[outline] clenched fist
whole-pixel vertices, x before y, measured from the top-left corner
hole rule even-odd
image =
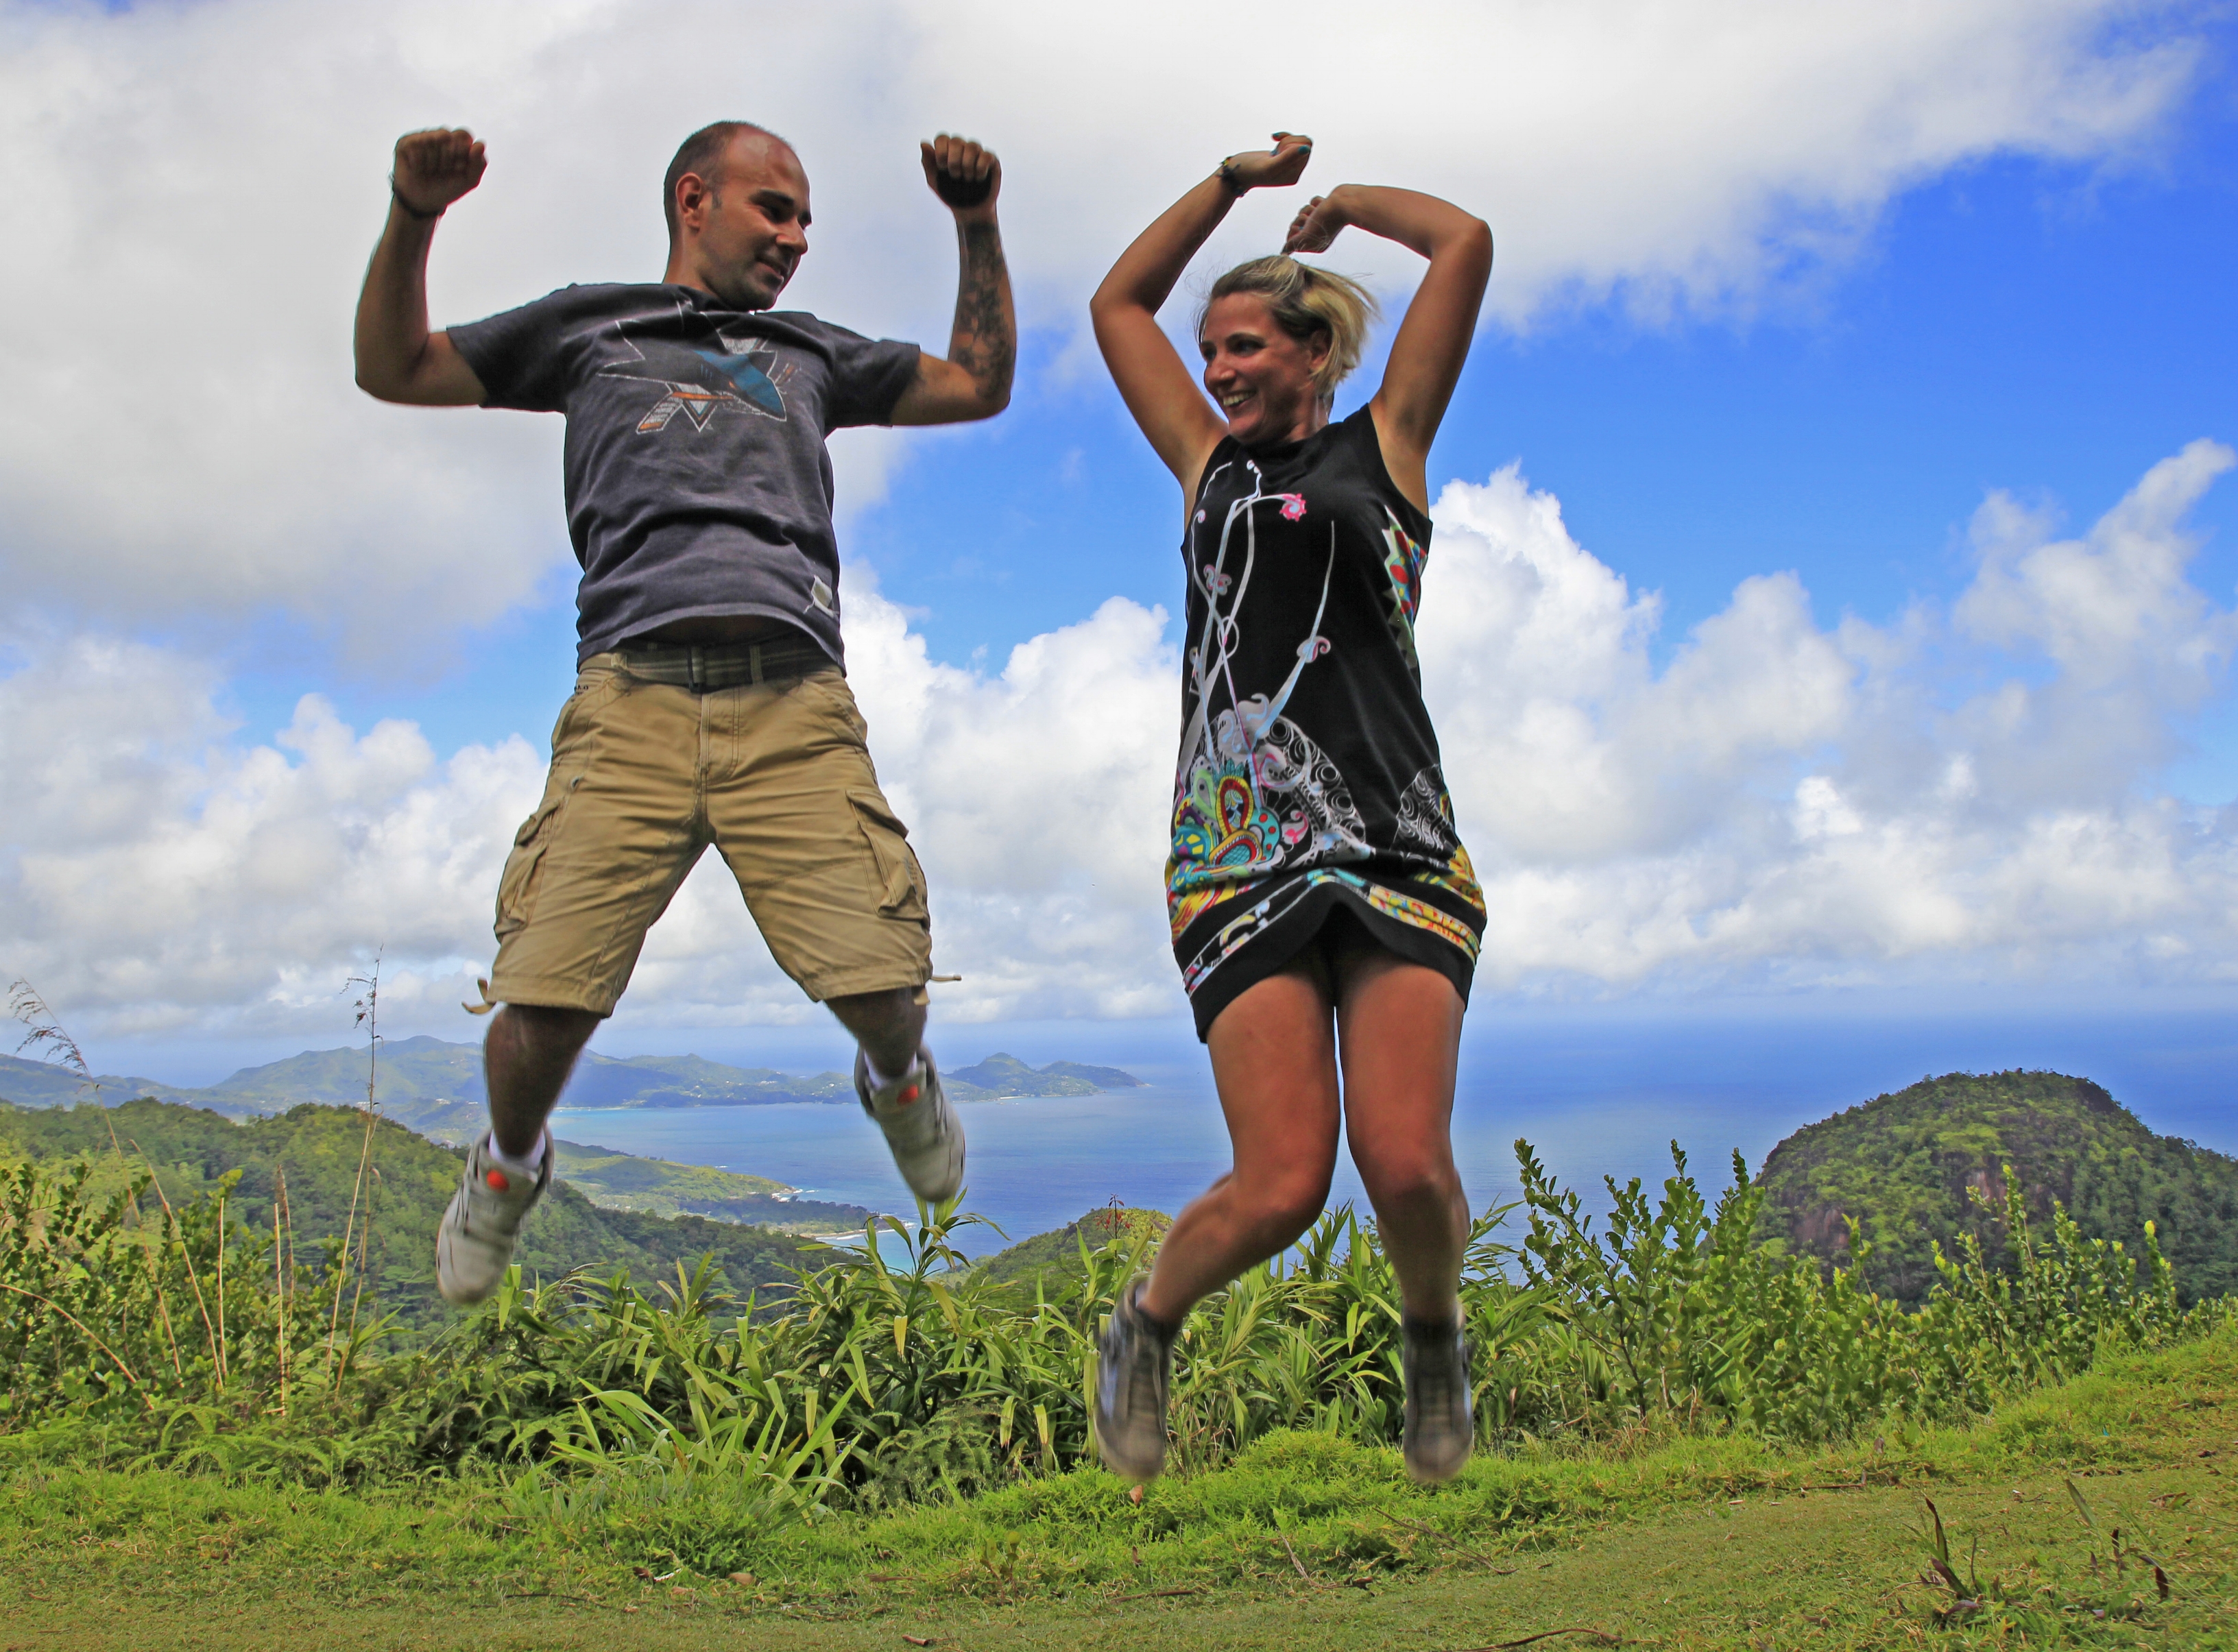
[[[487,168],[486,147],[466,130],[437,129],[407,134],[396,142],[392,183],[396,196],[407,209],[426,218],[434,216],[478,185]]]
[[[921,159],[928,183],[943,203],[959,215],[991,215],[1002,175],[997,157],[977,142],[944,134],[921,145]]]

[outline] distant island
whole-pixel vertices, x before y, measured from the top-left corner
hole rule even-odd
[[[774,1069],[738,1067],[692,1055],[612,1058],[586,1052],[560,1100],[562,1108],[681,1108],[786,1104],[853,1104],[850,1075],[838,1072],[795,1076]],[[366,1098],[367,1052],[360,1046],[305,1052],[276,1062],[242,1069],[214,1087],[185,1088],[137,1076],[99,1076],[100,1100],[110,1105],[143,1097],[208,1109],[239,1120],[280,1114],[303,1102],[358,1107]],[[473,1140],[487,1121],[480,1046],[420,1036],[382,1043],[375,1096],[382,1113],[433,1139],[459,1144]],[[999,1051],[972,1066],[943,1068],[946,1093],[957,1102],[1086,1095],[1142,1087],[1143,1081],[1120,1069],[1060,1061],[1038,1068]],[[74,1104],[93,1098],[70,1074],[50,1063],[0,1055],[0,1099],[32,1107]]]

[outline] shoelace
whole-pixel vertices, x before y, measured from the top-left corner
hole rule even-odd
[[[1460,1365],[1446,1338],[1415,1343],[1415,1378],[1420,1417],[1442,1417],[1450,1407],[1453,1398],[1460,1384],[1456,1380]]]

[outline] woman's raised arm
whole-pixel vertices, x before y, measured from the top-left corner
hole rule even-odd
[[[1347,184],[1308,203],[1294,221],[1283,250],[1289,253],[1324,251],[1347,225],[1394,241],[1427,258],[1430,265],[1394,340],[1381,386],[1370,405],[1387,468],[1401,491],[1427,510],[1427,458],[1466,359],[1493,262],[1493,236],[1486,222],[1440,198],[1401,188]]]
[[[1136,238],[1112,268],[1091,301],[1091,318],[1099,346],[1124,401],[1150,444],[1182,486],[1185,499],[1193,494],[1198,474],[1226,428],[1186,363],[1160,327],[1155,316],[1187,265],[1242,192],[1255,187],[1288,185],[1301,176],[1312,151],[1309,137],[1277,132],[1273,151],[1240,154],[1179,200]]]

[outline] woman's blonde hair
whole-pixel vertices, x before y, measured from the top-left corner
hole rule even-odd
[[[1261,299],[1275,320],[1289,336],[1303,341],[1325,333],[1331,341],[1328,356],[1312,380],[1323,402],[1332,400],[1337,386],[1358,366],[1371,321],[1381,313],[1375,299],[1361,283],[1347,277],[1304,265],[1290,256],[1278,254],[1258,258],[1236,266],[1215,280],[1198,313],[1197,333],[1202,340],[1206,316],[1213,301],[1233,294],[1248,294]]]

